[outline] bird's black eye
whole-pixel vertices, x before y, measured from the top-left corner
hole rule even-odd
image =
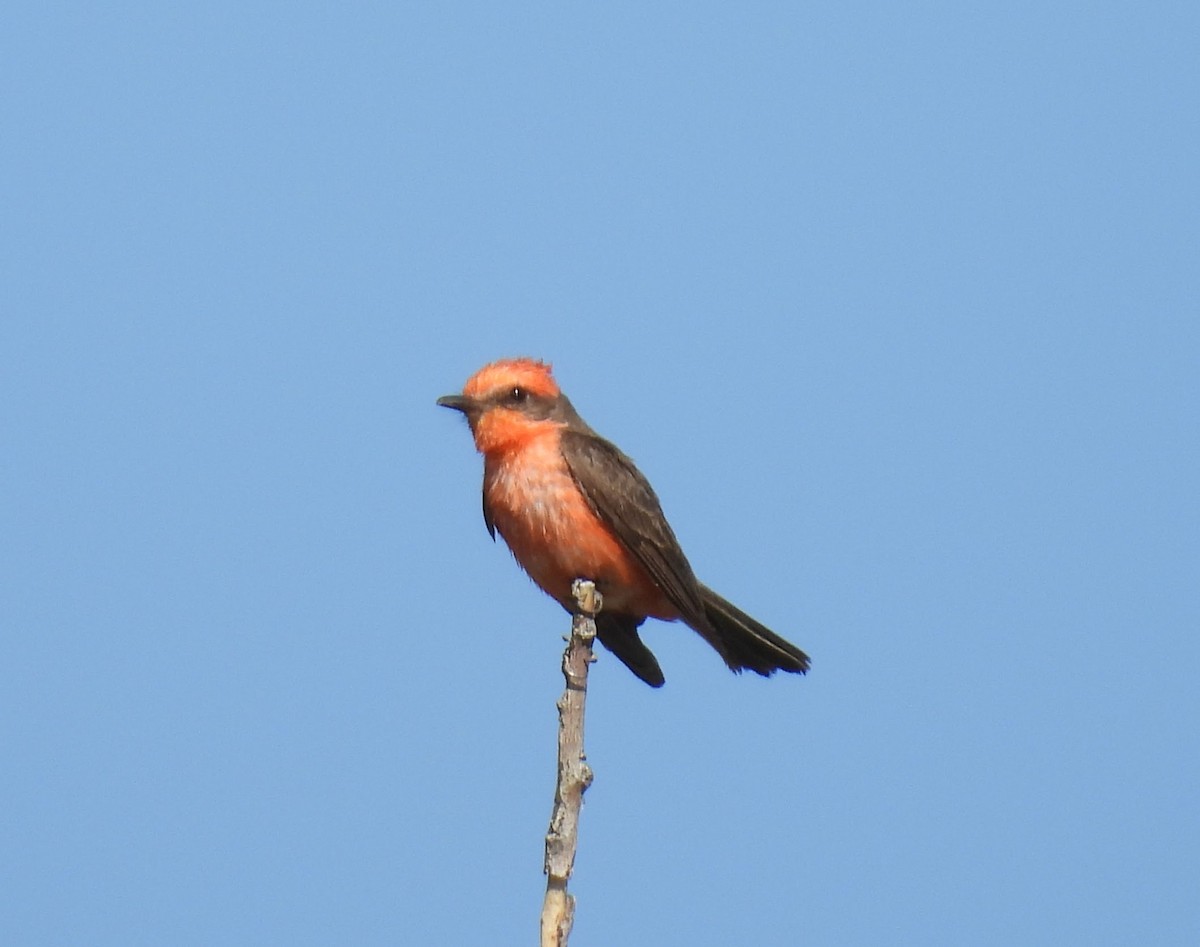
[[[528,394],[524,388],[517,386],[509,390],[506,395],[506,401],[511,404],[519,404],[523,403],[527,400]]]

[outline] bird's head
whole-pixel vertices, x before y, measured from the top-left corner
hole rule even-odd
[[[469,378],[460,395],[449,395],[438,399],[437,404],[462,412],[469,423],[478,451],[486,455],[519,448],[531,439],[569,422],[575,414],[554,380],[550,364],[528,358],[499,360],[486,365]]]

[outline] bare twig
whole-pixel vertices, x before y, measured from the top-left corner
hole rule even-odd
[[[602,608],[602,598],[591,581],[575,580],[572,589],[579,611],[573,616],[571,633],[563,659],[562,668],[566,684],[564,692],[557,704],[559,715],[557,778],[554,804],[546,840],[544,869],[547,876],[547,887],[541,918],[541,947],[566,947],[574,916],[574,899],[567,891],[567,883],[572,872],[576,852],[578,825],[583,796],[594,776],[586,761],[583,744],[585,703],[589,665],[594,661],[592,646],[596,633],[594,617]]]

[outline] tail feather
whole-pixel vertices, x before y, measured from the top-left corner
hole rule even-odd
[[[803,674],[809,669],[810,661],[804,652],[748,615],[703,584],[699,586],[706,622],[691,625],[718,652],[729,667],[737,673],[747,669],[766,677],[778,671]],[[601,643],[638,677],[652,687],[661,687],[666,681],[657,659],[641,639],[638,630],[644,618],[603,611],[596,616],[597,636]]]
[[[745,668],[767,677],[777,670],[804,674],[810,667],[809,657],[800,649],[761,624],[705,585],[700,584],[701,600],[711,629],[696,629],[720,654],[730,668],[739,672]]]
[[[666,681],[656,657],[639,637],[638,628],[644,619],[601,611],[596,617],[597,636],[602,644],[643,681],[653,687],[661,687]]]

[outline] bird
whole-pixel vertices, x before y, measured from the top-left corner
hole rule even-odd
[[[590,579],[602,594],[603,606],[596,618],[597,637],[629,670],[651,687],[661,687],[666,679],[656,658],[638,633],[646,618],[682,622],[699,634],[734,672],[749,670],[765,677],[776,671],[805,674],[811,665],[805,652],[767,628],[698,580],[675,535],[648,480],[621,450],[593,430],[580,416],[554,379],[550,363],[522,356],[490,362],[472,375],[459,393],[440,397],[436,404],[463,413],[484,464],[482,495],[483,519],[493,541],[498,531],[519,565],[544,592],[572,613],[578,609],[571,590],[574,579]]]

